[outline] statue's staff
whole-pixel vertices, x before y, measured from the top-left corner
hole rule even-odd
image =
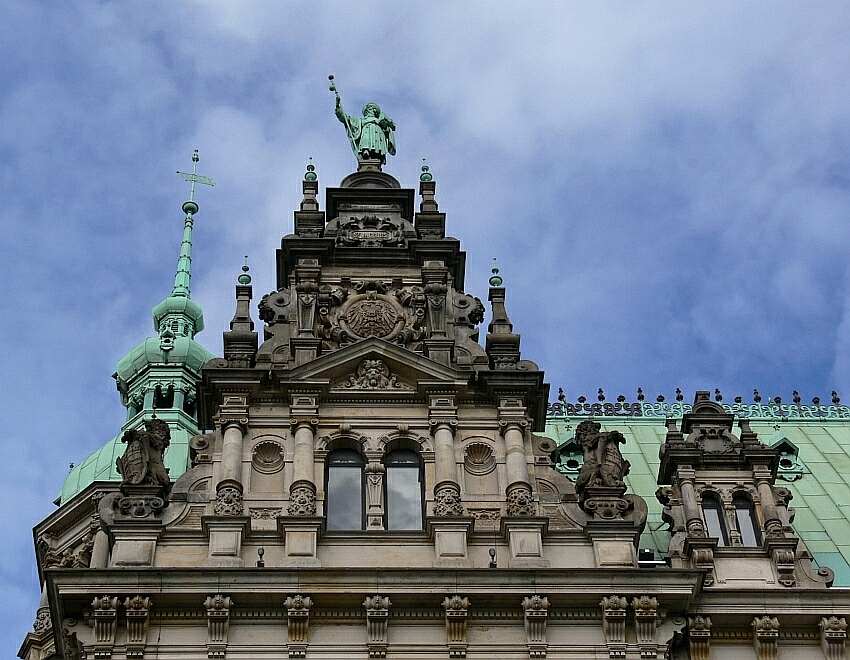
[[[328,76],[329,82],[330,80],[329,90],[334,92],[336,100],[337,117],[345,124],[347,134],[353,151],[359,160],[359,156],[355,139],[353,134],[353,130],[348,120],[348,116],[342,110],[340,95],[339,94],[335,84],[334,76],[332,74]]]

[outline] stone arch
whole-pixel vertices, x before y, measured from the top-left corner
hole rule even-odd
[[[339,429],[328,434],[317,437],[314,447],[316,454],[323,451],[324,455],[335,449],[344,448],[352,449],[364,455],[370,450],[371,443],[368,437],[360,433],[354,432],[349,429]]]
[[[433,445],[430,438],[405,431],[394,431],[378,438],[376,445],[376,449],[383,455],[395,449],[405,448],[410,449],[421,455],[425,461],[426,456],[432,457],[434,450]]]

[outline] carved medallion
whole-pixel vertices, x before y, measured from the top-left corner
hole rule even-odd
[[[343,316],[339,319],[345,321],[353,334],[360,338],[378,337],[386,338],[393,332],[399,319],[400,315],[391,302],[383,296],[379,297],[373,293],[353,301]]]

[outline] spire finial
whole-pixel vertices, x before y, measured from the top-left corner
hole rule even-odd
[[[428,166],[425,158],[422,159],[423,163],[421,169],[422,172],[420,176],[420,181],[425,182],[429,182],[433,180],[433,176],[429,173],[429,166]]]
[[[493,261],[492,275],[489,281],[490,286],[496,288],[501,287],[503,280],[498,274],[499,270],[496,266],[496,259],[494,256]]]
[[[315,172],[315,167],[312,161],[312,157],[309,157],[309,162],[306,168],[306,172],[304,176],[304,181],[316,181],[318,177]]]
[[[195,183],[201,183],[207,185],[214,186],[213,180],[208,177],[197,174],[197,164],[199,160],[199,154],[196,148],[192,154],[193,168],[193,173],[188,173],[176,171],[191,183],[189,200],[183,203],[182,209],[186,215],[184,222],[184,230],[172,294],[174,296],[190,297],[191,257],[193,217],[200,209],[194,199]]]
[[[247,285],[251,283],[252,279],[248,273],[249,269],[248,262],[248,255],[245,255],[245,262],[242,268],[242,274],[240,274],[238,278],[238,282],[242,285]]]

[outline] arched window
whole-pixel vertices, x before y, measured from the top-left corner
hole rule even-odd
[[[758,547],[761,545],[760,540],[760,536],[752,502],[747,496],[742,495],[738,495],[733,498],[733,505],[735,509],[737,523],[741,537],[742,544],[746,547]]]
[[[729,545],[729,540],[726,528],[723,519],[723,509],[720,501],[715,496],[708,494],[704,494],[702,498],[702,508],[709,537],[718,538],[718,547],[724,547]]]
[[[329,454],[327,468],[325,510],[328,530],[365,530],[364,462],[361,454],[351,449],[336,449]]]
[[[386,469],[385,494],[386,530],[422,530],[424,525],[424,483],[421,459],[417,453],[408,449],[396,449],[388,454],[384,460]]]

